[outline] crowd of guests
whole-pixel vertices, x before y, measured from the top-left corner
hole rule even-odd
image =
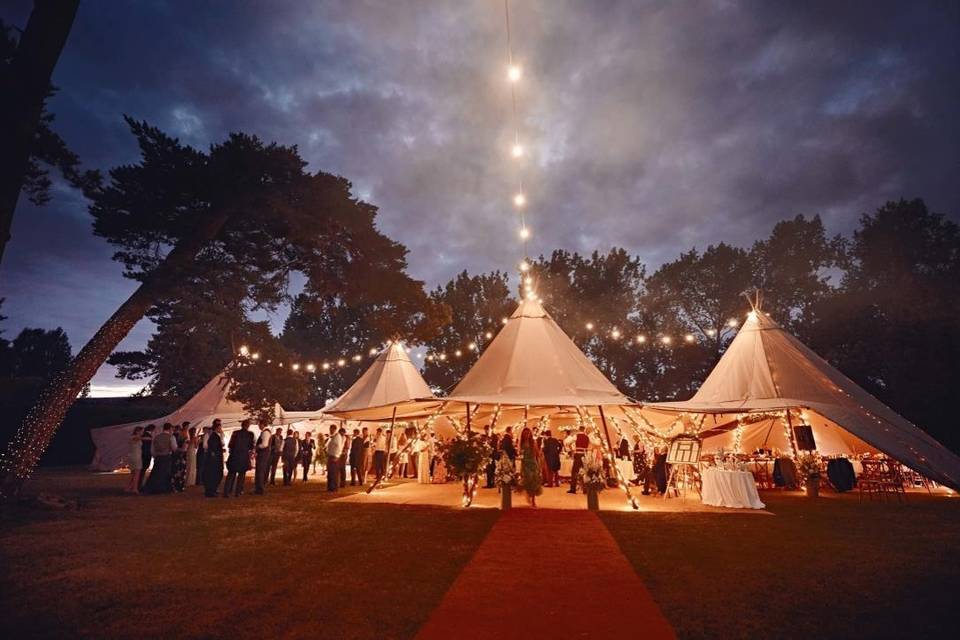
[[[302,435],[292,427],[275,427],[265,420],[260,420],[254,433],[251,420],[244,420],[226,441],[221,421],[217,419],[199,431],[187,422],[177,425],[166,423],[158,430],[155,425],[134,428],[130,439],[128,492],[158,494],[184,491],[187,486],[204,485],[206,497],[243,495],[248,472],[253,472],[254,494],[263,494],[268,486],[276,485],[279,470],[283,486],[289,486],[298,478],[305,483],[311,474],[326,473],[327,490],[334,493],[342,486],[365,486],[369,481],[378,484],[389,477],[412,478],[422,483],[447,483],[447,473],[440,451],[443,439],[433,434],[419,434],[415,428],[398,429],[361,427],[350,430],[341,425],[330,425],[328,434],[307,432]],[[494,452],[485,470],[485,488],[496,488],[495,477],[498,463],[504,459],[516,473],[516,481],[533,507],[545,487],[561,487],[562,458],[572,458],[568,493],[577,493],[581,468],[591,455],[602,461],[605,476],[613,481],[615,475],[601,454],[602,444],[596,433],[588,435],[584,427],[568,431],[562,441],[547,430],[536,436],[530,428],[523,428],[516,444],[512,426],[494,434],[488,425],[481,437]],[[643,486],[643,493],[665,492],[668,474],[665,449],[647,450],[638,435],[632,445],[622,438],[615,453],[619,458],[632,460],[634,475],[630,482]]]

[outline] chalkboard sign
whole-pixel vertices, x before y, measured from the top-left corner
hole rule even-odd
[[[701,441],[697,438],[693,437],[681,436],[672,441],[668,450],[667,463],[672,465],[681,464],[698,464],[699,462],[701,447]]]

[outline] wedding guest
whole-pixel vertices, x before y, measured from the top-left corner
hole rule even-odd
[[[294,435],[293,430],[288,428],[286,437],[283,444],[282,455],[283,481],[284,486],[290,486],[295,472],[297,459],[299,452],[299,444]]]
[[[567,493],[575,494],[580,471],[583,466],[584,457],[591,444],[590,438],[586,434],[584,425],[581,424],[573,439],[573,467],[571,473],[570,488]]]
[[[303,469],[303,482],[307,482],[309,470],[314,458],[316,443],[313,438],[311,431],[307,431],[304,438],[300,443],[300,463]]]
[[[359,429],[354,429],[350,445],[349,462],[351,468],[350,475],[350,485],[354,486],[357,484],[363,485],[362,473],[363,441],[361,438]]]
[[[241,429],[232,433],[228,447],[230,452],[227,463],[227,477],[224,485],[223,496],[228,497],[232,492],[237,497],[243,494],[246,474],[251,465],[251,455],[255,448],[254,435],[250,430],[251,421],[245,418],[241,423]]]
[[[631,448],[628,439],[624,436],[619,443],[618,456],[621,459],[627,460],[631,459]]]
[[[143,431],[141,439],[142,444],[141,451],[142,472],[140,476],[140,483],[138,487],[138,491],[143,491],[148,469],[150,468],[152,459],[152,439],[156,426],[153,424],[148,424]]]
[[[502,453],[506,455],[513,464],[516,461],[517,451],[512,438],[513,433],[512,430],[512,426],[508,426],[505,430],[503,437],[501,438],[499,447]]]
[[[374,452],[373,463],[376,483],[379,483],[384,477],[386,469],[386,460],[387,438],[382,428],[378,427],[375,434],[374,441]]]
[[[273,436],[268,421],[264,419],[259,419],[258,424],[260,430],[255,445],[255,494],[260,495],[264,495],[270,469],[270,464],[272,448],[272,440]]]
[[[405,431],[402,431],[399,436],[397,444],[397,456],[398,474],[402,479],[407,477],[408,458],[406,448],[408,441],[408,439]]]
[[[362,450],[361,457],[360,480],[361,487],[366,483],[366,479],[372,464],[373,449],[367,426],[361,428],[361,442]]]
[[[668,474],[668,466],[666,462],[667,454],[665,449],[661,447],[656,447],[654,454],[653,475],[659,493],[662,495],[666,494]]]
[[[501,444],[499,436],[495,432],[491,432],[490,428],[488,425],[485,429],[485,435],[489,433],[487,441],[491,448],[491,456],[489,461],[485,468],[485,488],[496,488],[495,481],[496,464],[501,454]]]
[[[347,471],[346,469],[350,451],[351,439],[348,433],[344,427],[341,427],[338,432],[342,439],[342,443],[341,454],[338,463],[339,480],[338,487],[345,487],[347,483]]]
[[[143,471],[142,456],[142,439],[143,427],[136,426],[131,435],[127,462],[130,472],[130,476],[126,493],[138,494]]]
[[[156,494],[172,492],[172,457],[177,445],[172,433],[173,427],[170,423],[164,423],[161,432],[152,438],[151,452],[153,459],[153,469],[144,489],[148,493]]]
[[[549,487],[560,487],[559,472],[561,462],[560,455],[562,446],[560,442],[557,438],[553,437],[551,431],[547,430],[544,435],[543,453],[544,459],[545,484]]]
[[[431,462],[434,452],[433,444],[431,435],[425,433],[418,442],[418,455],[417,482],[423,484],[429,484],[431,480],[430,474]]]
[[[208,440],[208,436],[210,429],[209,425],[201,428],[201,429],[198,439],[196,460],[197,460],[196,469],[197,467],[196,480],[196,484],[199,485],[203,483],[203,472],[206,456],[206,448]]]
[[[172,433],[175,445],[171,458],[171,485],[174,492],[181,492],[185,489],[186,483],[186,464],[187,432],[188,422],[184,422],[180,426],[175,428]]]
[[[276,485],[275,479],[282,455],[284,440],[283,430],[282,427],[277,427],[271,439],[270,469],[269,474],[270,478],[269,485]]]
[[[648,464],[646,451],[639,435],[634,435],[633,458],[633,464],[634,478],[631,482],[635,485],[639,485],[642,480],[643,483],[643,495],[650,495],[651,476]]]
[[[186,455],[186,486],[193,486],[197,484],[197,458],[199,441],[195,427],[189,427],[188,432]]]
[[[223,460],[224,456],[223,435],[220,419],[214,419],[212,426],[207,430],[205,449],[206,453],[203,470],[203,482],[205,490],[205,496],[209,498],[216,497],[219,486],[223,476]]]
[[[338,483],[340,476],[338,468],[340,459],[344,446],[344,438],[338,431],[337,426],[333,425],[330,428],[330,434],[326,446],[327,468],[327,488],[328,492],[336,492],[338,488]]]
[[[520,473],[521,479],[521,486],[527,496],[528,502],[532,507],[536,507],[536,497],[542,494],[543,472],[542,454],[534,439],[530,428],[526,427],[522,430],[520,439],[521,461]]]
[[[386,436],[388,441],[387,450],[387,474],[388,478],[391,478],[396,470],[398,458],[397,443],[397,439],[393,432],[392,428],[386,430]]]
[[[418,474],[418,452],[419,450],[416,445],[418,438],[416,429],[411,427],[406,430],[408,441],[410,445],[408,448],[408,462],[410,474],[410,477],[416,479]]]

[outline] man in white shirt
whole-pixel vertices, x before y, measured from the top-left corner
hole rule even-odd
[[[272,434],[270,430],[268,421],[261,419],[259,423],[260,432],[256,442],[255,466],[255,494],[263,496],[269,472]]]
[[[339,460],[344,448],[344,439],[338,432],[338,428],[335,424],[330,427],[330,435],[326,445],[327,467],[327,482],[328,492],[336,492],[338,488],[339,472]]]

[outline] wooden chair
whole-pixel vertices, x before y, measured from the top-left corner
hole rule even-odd
[[[905,496],[902,473],[900,469],[900,465],[894,461],[879,459],[865,459],[861,461],[863,471],[858,479],[859,495],[861,501],[865,491],[871,500],[875,494],[883,500],[888,494],[896,495],[899,501]]]
[[[753,467],[752,472],[759,489],[763,490],[774,489],[775,487],[771,474],[768,468],[768,461],[764,460],[755,460],[753,463]]]

